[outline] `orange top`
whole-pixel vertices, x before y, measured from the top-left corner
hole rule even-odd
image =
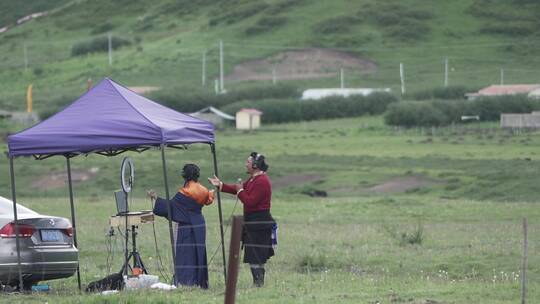
[[[206,187],[197,182],[189,181],[186,186],[179,189],[179,192],[186,196],[190,197],[198,203],[202,205],[209,205],[213,203],[214,197],[214,190],[209,191]]]

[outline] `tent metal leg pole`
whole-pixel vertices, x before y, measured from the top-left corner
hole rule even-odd
[[[225,281],[225,284],[227,281],[227,277],[226,266],[227,268],[225,253],[224,240],[223,219],[222,213],[221,198],[219,189],[215,192],[217,193],[218,205],[219,218],[220,226],[221,246],[222,250],[223,268],[223,272]],[[218,176],[218,171],[215,144],[210,144],[213,157],[214,172],[215,176]]]
[[[73,235],[74,243],[75,247],[79,250],[77,238],[77,233],[75,213],[73,194],[72,182],[71,171],[70,160],[69,156],[66,156],[67,171],[68,179],[69,196],[70,202],[71,215],[71,219],[73,230]],[[82,289],[81,286],[80,269],[79,264],[78,262],[77,269],[77,279],[79,291],[83,290]],[[80,250],[79,252],[79,262],[80,260]]]
[[[173,272],[173,279],[176,272],[175,263],[176,257],[173,232],[172,219],[172,207],[170,203],[169,187],[168,184],[167,171],[165,155],[165,148],[166,146],[162,144],[161,147],[162,164],[166,196],[168,208],[168,216],[169,230],[171,245],[172,254]],[[174,286],[174,278],[172,283]]]
[[[13,157],[9,156],[10,164],[10,169],[11,187],[13,206],[14,218],[16,242],[17,260],[17,264],[19,280],[19,286],[21,293],[23,290],[23,284],[21,264],[20,248],[19,231],[18,219],[16,199],[15,179],[14,170]]]

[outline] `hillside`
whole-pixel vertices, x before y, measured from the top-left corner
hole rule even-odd
[[[20,1],[8,0],[0,4],[0,28],[6,25],[11,27],[0,35],[0,108],[19,110],[24,109],[24,96],[27,84],[34,84],[35,109],[43,110],[54,104],[62,104],[85,91],[89,77],[95,82],[107,75],[126,85],[172,87],[187,91],[214,90],[214,81],[218,76],[218,41],[223,39],[226,88],[249,85],[254,82],[271,84],[273,79],[305,87],[336,87],[340,85],[339,70],[344,68],[345,86],[356,87],[367,86],[390,87],[397,93],[400,89],[399,64],[404,63],[406,89],[410,91],[444,85],[444,57],[449,59],[448,83],[475,87],[499,82],[502,68],[505,83],[538,82],[540,61],[535,55],[540,33],[539,20],[540,4],[531,0],[396,1],[354,0],[319,1],[297,0],[275,0],[260,2],[242,0],[154,1],[131,0],[115,1],[34,1],[30,4],[19,5]],[[18,17],[41,11],[48,11],[47,15],[16,26],[14,22]],[[112,34],[113,52],[112,59],[107,54],[107,33]],[[337,57],[311,56],[314,51],[335,53]],[[205,88],[202,87],[203,55],[206,61]],[[237,72],[247,67],[249,75],[239,77]]]

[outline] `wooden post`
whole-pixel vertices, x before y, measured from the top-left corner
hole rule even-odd
[[[524,235],[523,244],[523,258],[522,263],[521,284],[521,303],[524,304],[526,303],[526,280],[527,258],[528,245],[527,234],[527,218],[523,218],[523,237]]]
[[[228,271],[228,275],[226,283],[225,301],[223,302],[226,304],[231,304],[235,303],[236,287],[238,275],[238,271],[240,258],[240,242],[242,234],[243,224],[243,216],[234,216],[232,220],[232,226],[230,246],[229,252]]]

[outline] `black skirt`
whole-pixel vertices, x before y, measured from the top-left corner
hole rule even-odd
[[[274,251],[272,247],[272,239],[271,241],[272,227],[275,223],[268,209],[264,211],[259,211],[247,214],[244,215],[244,226],[242,240],[244,251],[244,258],[242,262],[252,264],[265,264],[268,259],[274,255]]]

